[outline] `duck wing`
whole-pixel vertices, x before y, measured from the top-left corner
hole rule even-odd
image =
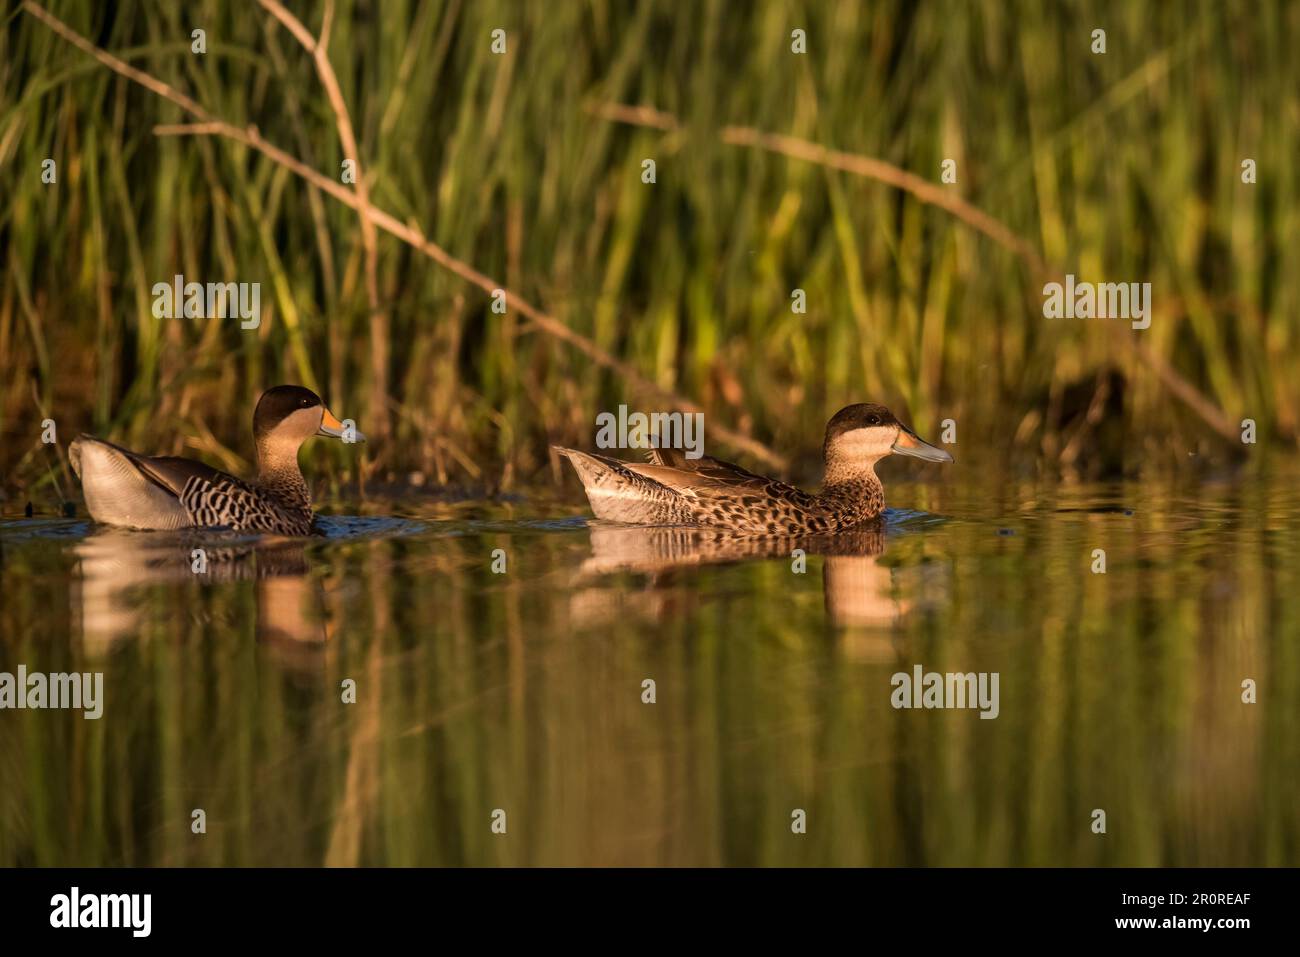
[[[90,436],[82,435],[70,443],[69,456],[74,469],[81,480],[87,511],[100,523],[147,529],[175,529],[204,523],[195,520],[194,506],[214,490],[220,490],[222,500],[229,501],[236,497],[250,498],[253,494],[246,484],[234,477],[197,461],[173,456],[146,456]],[[205,524],[222,524],[218,520]]]
[[[807,512],[813,505],[813,497],[798,488],[747,471],[731,463],[709,457],[688,460],[679,450],[653,450],[647,463],[625,462],[600,455],[556,448],[573,463],[597,518],[636,524],[712,524],[764,530],[794,514]]]
[[[145,456],[105,440],[82,436],[81,441],[89,440],[113,450],[120,454],[145,478],[163,490],[180,499],[190,479],[196,479],[205,484],[229,483],[241,488],[246,484],[234,476],[195,460],[174,456]],[[79,470],[80,456],[76,456],[73,463]]]
[[[127,452],[128,456],[147,478],[178,497],[182,495],[188,483],[194,478],[204,485],[230,484],[242,488],[247,484],[236,477],[198,461],[181,457],[167,456],[145,456]]]
[[[680,449],[652,449],[648,454],[646,463],[629,463],[628,467],[640,473],[676,487],[730,487],[740,490],[748,489],[761,490],[778,483],[774,480],[748,471],[733,463],[708,456],[690,458]]]

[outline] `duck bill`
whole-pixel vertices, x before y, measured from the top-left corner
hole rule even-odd
[[[900,428],[899,434],[891,449],[896,453],[932,462],[952,462],[953,458],[950,454],[923,441],[912,431],[905,426]]]
[[[362,442],[366,440],[364,434],[354,428],[349,431],[340,420],[335,417],[328,409],[324,409],[321,424],[316,435],[326,436],[340,439],[346,442]]]

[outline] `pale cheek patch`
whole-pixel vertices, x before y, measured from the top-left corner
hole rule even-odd
[[[841,453],[854,459],[879,458],[889,454],[898,433],[893,429],[881,427],[857,429],[842,434],[836,444]]]
[[[315,433],[319,428],[323,418],[323,411],[319,406],[295,411],[290,415],[289,420],[292,424],[293,430],[297,433],[308,435]]]

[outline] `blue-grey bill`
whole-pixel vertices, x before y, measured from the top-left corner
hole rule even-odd
[[[342,422],[326,409],[323,414],[322,421],[317,434],[330,437],[358,442],[365,442],[366,438],[364,434],[354,428],[349,436]]]
[[[948,452],[924,442],[916,434],[906,427],[902,427],[898,436],[892,447],[894,452],[932,462],[952,462],[953,458]]]

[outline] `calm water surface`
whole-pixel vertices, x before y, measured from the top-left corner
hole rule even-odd
[[[1290,473],[1264,480],[1064,487],[1010,479],[978,487],[891,482],[888,523],[835,541],[746,541],[677,529],[631,529],[589,522],[584,502],[531,496],[504,503],[367,502],[334,504],[318,539],[266,541],[233,534],[133,533],[79,521],[6,515],[0,523],[0,672],[103,671],[105,700],[100,721],[70,711],[0,710],[0,865],[1051,865],[1300,865],[1300,482]],[[999,712],[893,709],[892,675],[925,671],[998,673]],[[193,809],[205,810],[207,833],[191,833]],[[807,834],[791,833],[794,810],[806,811]],[[206,552],[207,572],[191,571],[194,548]],[[1106,574],[1093,574],[1094,549],[1105,549]],[[1256,682],[1257,703],[1242,703],[1244,680]],[[1106,834],[1093,833],[1094,808],[1106,812]],[[506,835],[492,833],[495,810],[505,811]],[[342,701],[347,680],[355,681],[356,703]]]

